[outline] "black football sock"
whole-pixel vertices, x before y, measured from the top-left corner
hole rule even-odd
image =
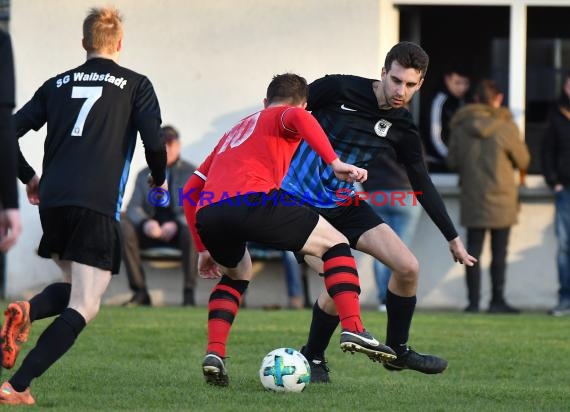
[[[40,376],[64,354],[71,348],[80,332],[82,331],[86,324],[85,320],[81,314],[72,308],[67,308],[46,328],[39,338],[34,348],[28,353],[21,366],[9,381],[12,386],[16,391],[21,392],[30,386],[31,381],[35,378]]]
[[[387,320],[387,327],[386,344],[389,346],[399,355],[407,349],[407,345],[411,323],[417,300],[416,296],[408,297],[402,297],[394,294],[388,289],[386,298]]]
[[[339,319],[338,315],[329,315],[320,308],[317,300],[313,306],[313,315],[310,328],[308,340],[304,351],[307,358],[309,360],[314,357],[324,357],[324,353],[328,345],[333,334],[339,323]]]
[[[71,291],[71,284],[61,282],[49,285],[41,292],[29,300],[30,307],[30,311],[29,315],[32,322],[36,320],[42,319],[61,314],[68,305]]]

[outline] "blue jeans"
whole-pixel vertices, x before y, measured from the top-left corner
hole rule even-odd
[[[301,276],[301,269],[299,264],[293,252],[289,251],[283,251],[283,262],[285,271],[287,290],[288,297],[299,297],[303,296],[303,290]]]
[[[250,252],[262,259],[274,254],[276,252],[280,252],[284,269],[288,297],[302,297],[304,294],[302,280],[302,276],[300,264],[297,261],[294,253],[290,251],[277,251],[266,246],[265,245],[253,242],[248,242],[248,248]]]
[[[387,201],[386,204],[381,206],[370,203],[375,212],[391,227],[405,244],[410,245],[421,214],[422,208],[416,198],[414,206],[414,197],[411,195],[407,195],[402,205],[398,202]],[[374,260],[373,268],[378,292],[378,298],[381,303],[386,301],[388,283],[391,273],[389,268],[377,260]],[[384,190],[387,199],[392,199],[392,192],[400,193],[408,189],[393,191]]]
[[[558,241],[557,262],[559,281],[559,302],[570,302],[570,187],[565,187],[563,190],[555,194],[555,206],[556,210],[555,219],[555,230]]]

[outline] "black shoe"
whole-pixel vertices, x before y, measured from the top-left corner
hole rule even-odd
[[[511,306],[505,302],[500,302],[498,303],[491,303],[489,307],[487,312],[493,314],[519,314],[520,310]]]
[[[229,377],[225,366],[224,359],[213,353],[209,353],[203,358],[202,368],[203,374],[205,379],[208,384],[216,386],[221,386],[225,387],[229,385]]]
[[[129,301],[125,302],[122,306],[127,307],[150,306],[151,306],[151,300],[149,294],[146,292],[136,292]]]
[[[183,297],[183,301],[182,305],[185,306],[195,306],[195,302],[194,291],[192,288],[185,288],[184,290]]]
[[[463,311],[466,313],[478,313],[479,311],[479,306],[475,304],[469,304]]]
[[[397,357],[397,359],[384,364],[385,368],[391,371],[401,371],[405,369],[415,370],[427,374],[435,374],[443,372],[447,367],[448,363],[447,360],[438,357],[434,355],[424,354],[417,353],[409,347],[407,347],[405,352]]]
[[[305,354],[305,346],[303,346],[300,351],[307,359],[310,365],[311,378],[310,383],[330,383],[329,373],[330,371],[326,364],[327,362],[324,356],[314,356],[310,360]]]
[[[373,361],[387,362],[396,359],[396,354],[391,348],[381,343],[373,337],[370,333],[365,330],[362,332],[351,332],[345,329],[343,329],[341,333],[340,344],[341,349],[345,352],[348,351],[354,354],[356,352],[364,353]]]

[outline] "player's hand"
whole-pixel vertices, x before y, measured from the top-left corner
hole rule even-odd
[[[34,175],[30,181],[26,184],[26,191],[28,200],[30,204],[35,205],[39,205],[40,201],[39,194],[39,186],[40,178],[36,175]]]
[[[178,227],[175,221],[169,221],[164,223],[160,226],[161,230],[161,234],[160,239],[164,241],[165,242],[170,242],[178,232]]]
[[[19,209],[6,209],[4,210],[0,210],[0,252],[7,252],[16,242],[21,233],[21,223]]]
[[[337,158],[331,164],[336,177],[344,181],[351,182],[359,182],[361,183],[367,180],[367,170],[362,168],[357,167],[343,162]]]
[[[164,181],[162,185],[158,186],[154,183],[154,180],[151,173],[150,175],[150,172],[147,178],[147,182],[151,188],[160,188],[166,190],[164,191],[168,191],[168,184],[166,178]]]
[[[477,263],[477,259],[469,254],[465,248],[460,238],[457,237],[449,242],[449,248],[455,262],[469,266],[473,266]]]
[[[206,279],[218,279],[222,277],[222,273],[218,265],[213,259],[207,250],[199,253],[198,258],[198,272],[200,277]]]
[[[162,231],[160,225],[157,220],[152,219],[148,219],[143,225],[143,233],[148,237],[153,239],[157,239],[161,237],[162,233]]]

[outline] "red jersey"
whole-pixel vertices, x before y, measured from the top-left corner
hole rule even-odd
[[[337,157],[326,135],[314,117],[303,108],[288,106],[271,107],[246,117],[224,135],[212,152],[195,172],[185,185],[183,203],[186,218],[198,251],[206,250],[195,228],[196,212],[199,208],[218,201],[252,192],[266,193],[274,189],[280,188],[283,178],[289,167],[291,159],[301,140],[305,140],[328,165],[333,162]]]
[[[265,109],[249,116],[242,120],[223,136],[213,151],[195,172],[205,182],[197,208],[231,197],[239,196],[248,192],[267,192],[280,188],[284,176],[288,170],[292,157],[303,137],[328,165],[338,157],[335,153],[320,125],[312,115],[300,107],[284,106],[277,106]]]

